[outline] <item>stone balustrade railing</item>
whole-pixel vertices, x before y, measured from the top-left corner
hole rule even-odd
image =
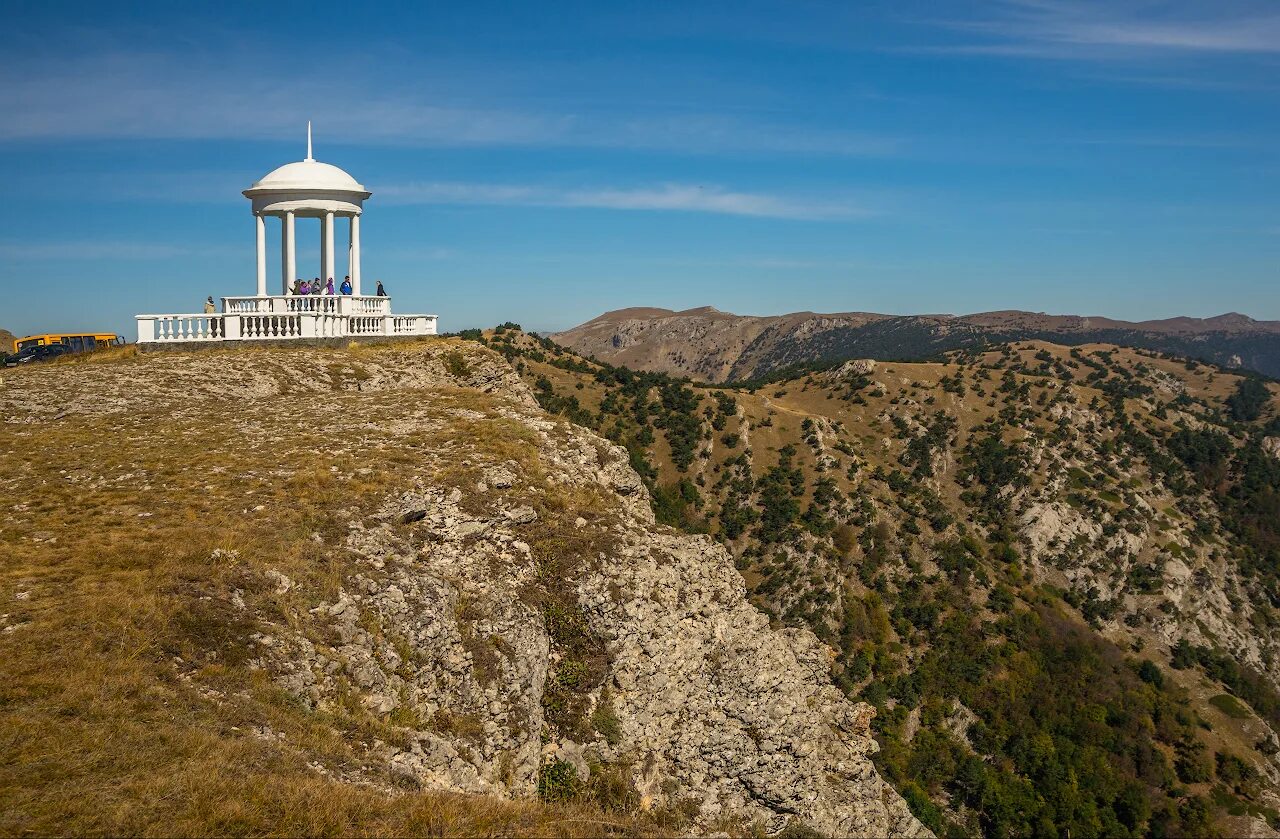
[[[259,297],[222,297],[222,312],[235,314],[258,313],[286,314],[293,313],[323,313],[345,315],[386,315],[391,313],[391,298],[373,296],[327,295],[279,295]]]
[[[349,313],[323,310],[237,311],[229,307],[221,314],[161,314],[136,316],[139,343],[169,343],[254,340],[277,340],[371,336],[421,336],[437,334],[437,315],[391,315],[388,311],[384,313]],[[311,298],[226,298],[226,300],[307,300]],[[329,300],[385,300],[389,298],[346,298],[330,297]]]

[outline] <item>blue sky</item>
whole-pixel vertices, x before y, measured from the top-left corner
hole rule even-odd
[[[277,165],[304,157],[305,120],[314,121],[316,158],[345,168],[373,191],[362,226],[365,278],[384,280],[399,310],[437,313],[448,330],[515,320],[535,329],[563,328],[614,308],[643,305],[767,314],[801,310],[962,313],[1010,308],[1138,319],[1235,311],[1280,320],[1280,5],[1273,0],[1202,2],[1016,0],[1008,2],[442,3],[67,4],[6,1],[0,65],[0,325],[17,332],[105,327],[131,336],[133,313],[195,311],[203,297],[253,293],[253,219],[240,191]],[[299,225],[300,274],[318,274],[318,228]],[[276,228],[269,226],[269,268],[278,265]]]

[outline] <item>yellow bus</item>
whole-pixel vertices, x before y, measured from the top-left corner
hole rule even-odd
[[[31,335],[15,339],[13,343],[13,350],[15,354],[28,347],[45,346],[57,344],[62,344],[68,346],[72,352],[76,352],[111,346],[121,346],[124,342],[123,337],[112,333],[53,333],[47,334]]]

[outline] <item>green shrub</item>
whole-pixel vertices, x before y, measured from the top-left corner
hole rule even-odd
[[[575,690],[580,688],[589,675],[586,663],[575,659],[565,659],[556,667],[556,679],[560,686],[570,690]]]
[[[902,796],[915,816],[936,835],[943,835],[945,824],[941,810],[931,801],[923,789],[915,781],[905,783],[901,789]]]
[[[622,740],[621,723],[613,706],[610,694],[607,689],[604,689],[591,716],[590,721],[595,730],[602,736],[610,746],[617,746]]]
[[[825,839],[824,835],[806,823],[796,818],[791,818],[781,832],[777,834],[778,839]]]
[[[470,373],[470,367],[462,353],[457,351],[450,351],[444,355],[444,365],[447,372],[455,378],[466,378]]]
[[[569,801],[577,797],[581,789],[581,784],[576,769],[567,761],[555,759],[544,764],[539,771],[537,787],[539,797],[545,802],[552,803]]]
[[[1230,413],[1233,419],[1244,422],[1258,419],[1270,398],[1270,394],[1265,384],[1257,379],[1251,378],[1243,378],[1237,384],[1236,390],[1226,401]]]
[[[1219,694],[1210,698],[1209,703],[1228,716],[1234,719],[1247,719],[1250,715],[1248,709],[1238,700],[1234,697],[1228,694]]]

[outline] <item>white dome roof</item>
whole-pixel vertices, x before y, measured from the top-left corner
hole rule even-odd
[[[311,159],[286,164],[272,171],[252,185],[246,194],[262,190],[317,191],[334,191],[364,193],[369,192],[349,174],[338,167]]]

